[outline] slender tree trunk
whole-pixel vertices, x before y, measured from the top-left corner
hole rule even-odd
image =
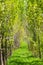
[[[0,50],[0,65],[1,65],[1,48]]]
[[[0,65],[4,65],[3,60],[2,54],[2,50],[0,48]]]
[[[40,45],[40,39],[38,35],[38,50],[39,58],[41,58],[41,54]]]
[[[10,43],[10,57],[12,53],[11,45]]]
[[[1,50],[2,50],[1,57],[2,58],[2,61],[1,62],[3,63],[3,65],[5,65],[5,58],[4,58],[4,46],[3,45],[4,34],[2,34],[2,39],[1,39]],[[3,61],[3,62],[2,62]]]
[[[1,52],[1,65],[5,65],[3,63],[2,51]]]
[[[5,39],[5,58],[7,61],[7,39]]]

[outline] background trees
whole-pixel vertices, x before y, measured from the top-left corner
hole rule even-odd
[[[20,45],[23,43],[20,43],[23,39],[26,43],[27,41],[28,46],[28,50],[32,52],[33,54],[33,56],[41,58],[43,58],[43,1],[41,0],[36,1],[38,0],[1,0],[0,3],[0,64],[2,65],[2,63],[5,65],[8,57],[9,56],[12,54],[12,49],[14,51],[16,48],[15,48],[17,44],[17,48],[20,47]],[[2,57],[2,61],[1,59]]]

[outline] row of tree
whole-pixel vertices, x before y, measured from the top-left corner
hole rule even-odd
[[[15,44],[16,44],[15,48],[17,45],[19,48],[19,44],[22,37],[23,40],[23,38],[27,38],[26,39],[28,43],[28,47],[30,47],[28,49],[32,51],[33,55],[36,57],[42,58],[43,56],[43,0],[1,0],[0,3],[0,65],[5,65],[6,64],[6,60],[7,60],[9,53],[11,56],[11,53],[10,53],[12,49],[10,48],[14,47]],[[24,32],[26,33],[23,33]]]

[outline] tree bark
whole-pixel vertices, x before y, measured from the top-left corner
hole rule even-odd
[[[41,58],[41,54],[40,45],[40,39],[38,35],[38,50],[39,58]]]
[[[2,50],[0,48],[0,65],[4,65],[3,60],[2,54]]]

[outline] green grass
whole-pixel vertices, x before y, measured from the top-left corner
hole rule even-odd
[[[7,65],[43,65],[43,62],[38,58],[33,57],[32,53],[29,51],[28,50],[27,45],[23,42],[19,49],[15,50],[13,53],[11,57],[10,56],[7,62]]]

